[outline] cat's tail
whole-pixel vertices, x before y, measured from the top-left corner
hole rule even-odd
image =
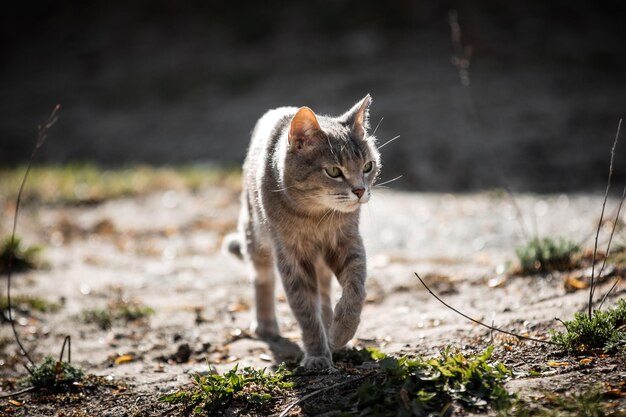
[[[240,259],[243,260],[243,253],[242,249],[243,243],[240,233],[229,233],[224,239],[222,246],[223,250],[228,252]]]

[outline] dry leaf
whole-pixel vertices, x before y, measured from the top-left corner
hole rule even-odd
[[[566,290],[574,291],[576,290],[585,289],[589,287],[589,284],[585,281],[580,279],[575,276],[570,274],[565,277],[564,282],[564,283]]]
[[[489,279],[487,283],[488,287],[493,288],[498,288],[502,287],[506,284],[507,280],[507,276],[505,275],[499,275],[497,276]]]
[[[18,407],[23,405],[23,403],[19,401],[11,399],[7,401],[11,404],[11,405],[16,406]]]
[[[98,234],[104,236],[110,236],[114,234],[116,230],[114,225],[111,220],[107,219],[103,219],[95,225],[93,226],[92,231],[93,233]]]
[[[118,395],[127,391],[127,387],[123,386],[118,386],[117,389],[113,390],[112,393],[114,395]]]
[[[548,361],[547,364],[548,366],[553,367],[565,367],[570,366],[570,364],[566,362],[560,362],[552,361]]]
[[[244,301],[241,301],[236,303],[229,306],[228,309],[229,312],[243,312],[248,311],[250,308],[250,304]]]
[[[625,395],[626,395],[621,389],[617,388],[613,388],[605,392],[605,395],[613,397],[621,397]]]
[[[115,359],[115,364],[118,365],[126,363],[131,362],[135,359],[134,358],[133,356],[129,354],[125,354],[120,356]]]
[[[593,359],[591,358],[584,358],[579,361],[580,364],[589,364],[591,363]]]

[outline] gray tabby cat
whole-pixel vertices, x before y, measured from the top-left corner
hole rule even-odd
[[[317,116],[310,108],[284,107],[268,111],[256,124],[243,168],[243,187],[238,238],[230,236],[228,250],[248,262],[254,282],[256,317],[251,328],[261,337],[279,336],[274,303],[275,272],[279,271],[289,304],[301,328],[305,354],[301,365],[307,368],[325,368],[333,366],[331,351],[343,348],[356,332],[365,298],[366,257],[359,231],[359,208],[369,201],[371,188],[380,170],[380,156],[374,144],[376,138],[368,135],[368,115],[371,99],[368,95],[340,117]],[[342,294],[333,311],[331,303],[331,281],[334,273],[342,288]]]

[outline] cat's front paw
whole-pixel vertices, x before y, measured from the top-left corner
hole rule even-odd
[[[345,345],[335,348],[331,346],[332,351],[333,353],[338,352],[350,350],[354,348],[356,348],[355,347],[353,342],[351,338]]]
[[[280,336],[279,328],[276,320],[259,320],[252,323],[250,327],[250,331],[254,334],[256,334],[259,338],[266,339],[276,338]]]
[[[300,364],[303,367],[307,369],[324,369],[331,368],[333,364],[331,358],[326,356],[313,356],[305,355]]]
[[[345,347],[350,341],[355,334],[358,324],[358,320],[355,324],[354,322],[350,323],[340,322],[335,320],[330,330],[330,346],[333,352],[341,349]]]

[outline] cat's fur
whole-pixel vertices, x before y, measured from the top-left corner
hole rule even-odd
[[[252,328],[261,337],[271,337],[279,334],[274,305],[274,284],[276,270],[280,274],[289,304],[301,328],[305,354],[301,364],[307,368],[326,368],[332,365],[331,351],[342,348],[355,335],[365,297],[366,257],[359,231],[359,207],[369,200],[371,188],[379,172],[380,157],[375,145],[375,138],[368,135],[369,94],[343,115],[337,117],[317,116],[308,108],[284,107],[268,111],[258,122],[252,134],[251,142],[243,168],[243,187],[238,235],[230,238],[228,249],[249,263],[255,290],[255,319]],[[342,287],[342,294],[333,311],[330,292],[333,273]],[[341,169],[341,176],[334,178],[324,170],[329,169],[335,175],[334,167]],[[366,173],[368,161],[373,163],[372,170]]]

